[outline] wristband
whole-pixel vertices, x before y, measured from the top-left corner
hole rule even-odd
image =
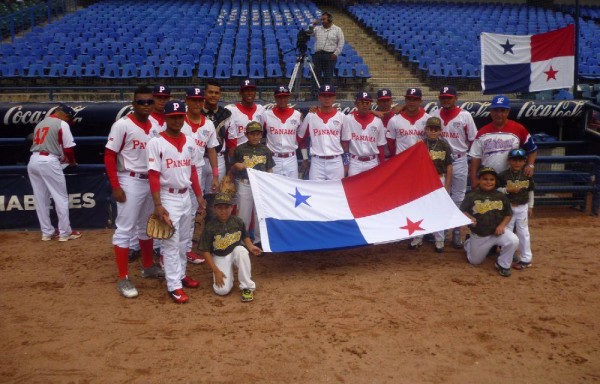
[[[346,153],[348,152],[342,154],[343,165],[349,165],[350,161],[350,153]]]
[[[219,172],[218,167],[214,167],[213,169],[212,167],[212,172],[213,178],[218,179],[219,175]]]
[[[534,164],[528,164],[527,166],[530,168],[534,169],[535,168]]]

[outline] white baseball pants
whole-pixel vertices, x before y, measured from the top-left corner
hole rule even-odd
[[[233,268],[234,264],[238,270],[238,274],[239,288],[255,290],[256,286],[254,281],[251,278],[251,266],[249,252],[245,247],[238,244],[231,253],[225,256],[213,256],[213,260],[218,269],[224,273],[224,285],[220,287],[213,283],[213,288],[214,292],[219,295],[227,295],[231,291],[234,281]],[[213,281],[214,283],[214,274],[213,276]]]
[[[468,165],[467,156],[468,155],[464,154],[452,161],[452,175],[450,195],[454,203],[459,207],[463,200],[465,195],[467,186],[468,170]]]
[[[294,155],[286,158],[278,157],[274,156],[273,158],[275,165],[273,169],[273,173],[296,179],[298,178],[298,162],[297,157]]]
[[[253,241],[255,244],[261,241],[260,234],[260,227],[258,221],[257,213],[255,207],[251,187],[247,179],[241,180],[236,180],[237,192],[237,207],[238,211],[237,216],[241,218],[245,225],[247,231],[249,231],[252,221],[254,224],[254,236]]]
[[[204,194],[214,193],[211,190],[213,179],[212,169],[210,163],[206,157],[203,167],[201,175],[199,172],[200,180],[199,178],[201,188]],[[226,168],[225,159],[221,152],[217,156],[219,179],[220,182],[226,174]]]
[[[331,159],[324,159],[317,156],[312,156],[311,161],[309,175],[309,180],[341,180],[344,176],[344,168],[343,164],[342,157],[338,155]]]
[[[181,193],[171,193],[163,188],[160,193],[162,205],[168,212],[175,229],[174,235],[169,239],[162,240],[161,248],[161,252],[163,256],[166,282],[168,291],[172,291],[183,287],[181,280],[186,276],[187,259],[186,255],[188,239],[190,235],[190,222],[191,218],[189,214],[191,205],[189,192]]]
[[[528,203],[516,206],[512,206],[513,214],[511,219],[507,226],[507,228],[514,232],[517,236],[519,240],[519,244],[518,248],[520,252],[520,260],[524,262],[530,263],[532,259],[531,243],[530,238],[530,234],[528,226]]]
[[[379,163],[377,156],[376,158],[368,161],[362,161],[352,158],[350,160],[348,176],[352,176],[363,172],[373,168],[377,166]]]
[[[465,241],[464,248],[467,253],[467,258],[470,263],[477,265],[482,263],[485,259],[489,251],[493,246],[497,245],[502,248],[498,257],[498,264],[503,268],[509,269],[511,266],[513,256],[518,246],[519,241],[516,235],[508,229],[505,229],[504,234],[497,236],[493,235],[481,237],[471,233],[471,237]]]
[[[33,190],[36,212],[40,225],[43,236],[52,236],[55,231],[50,219],[50,197],[52,197],[58,220],[59,237],[68,237],[72,231],[70,224],[69,213],[69,203],[65,177],[58,157],[51,154],[45,156],[38,153],[40,152],[33,152],[27,167],[28,173]]]
[[[132,177],[128,171],[118,173],[118,177],[120,185],[126,196],[126,201],[122,203],[117,202],[117,217],[115,221],[116,229],[112,239],[112,244],[122,248],[129,248],[132,238],[146,240],[150,238],[146,235],[146,226],[148,218],[152,214],[154,207],[149,185],[148,179],[142,179],[138,177]]]
[[[190,227],[190,233],[187,245],[186,246],[186,251],[188,252],[192,250],[192,243],[195,226],[195,221],[196,215],[199,205],[195,194],[192,188],[190,188],[189,193],[191,204],[190,214],[191,218]],[[204,172],[203,167],[199,167],[201,168],[197,168],[198,179],[202,181],[202,175]],[[203,192],[204,194],[204,189]]]

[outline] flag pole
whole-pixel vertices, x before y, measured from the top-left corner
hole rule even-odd
[[[579,56],[579,19],[580,11],[579,0],[575,0],[575,46],[574,59],[575,63],[574,68],[574,81],[573,96],[577,97],[578,84]]]

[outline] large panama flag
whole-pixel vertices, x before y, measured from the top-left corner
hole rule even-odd
[[[544,33],[532,35],[509,35],[486,33],[481,33],[481,59],[482,63],[481,78],[482,88],[485,94],[493,94],[519,92],[530,92],[566,88],[572,87],[574,83],[574,68],[575,39],[574,26],[570,25],[564,28]]]
[[[337,181],[309,181],[289,178],[270,173],[248,170],[249,177],[260,226],[262,246],[265,252],[281,252],[340,248],[390,242],[469,224],[470,220],[458,210],[440,181],[425,145],[421,142],[372,170]]]

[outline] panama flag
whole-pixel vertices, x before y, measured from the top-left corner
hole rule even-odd
[[[481,33],[481,57],[482,65],[481,76],[482,88],[485,94],[493,94],[519,92],[530,92],[566,88],[572,87],[574,83],[574,66],[575,38],[574,28],[572,24],[564,28],[540,34],[519,36],[485,33]]]
[[[381,165],[363,173],[337,181],[310,181],[289,178],[274,174],[249,169],[248,173],[260,227],[263,251],[280,252],[343,248],[396,241],[433,232],[470,224],[470,220],[456,207],[440,181],[424,143],[420,142]]]

